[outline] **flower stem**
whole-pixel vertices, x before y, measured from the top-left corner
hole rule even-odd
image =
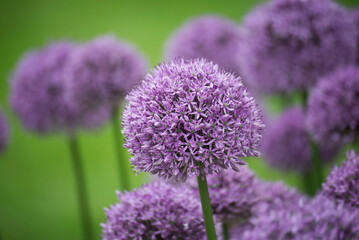
[[[302,176],[304,189],[307,195],[312,196],[314,196],[315,192],[315,191],[312,178],[312,172],[307,172],[309,173],[304,173]]]
[[[126,161],[126,158],[123,153],[124,152],[123,145],[123,139],[121,131],[119,125],[120,125],[119,118],[119,108],[118,106],[114,106],[112,112],[112,123],[114,139],[116,155],[118,168],[120,184],[120,189],[121,191],[130,190],[130,179],[128,173],[127,165],[125,161]]]
[[[83,239],[88,240],[93,239],[93,231],[91,221],[90,207],[88,202],[87,191],[81,157],[78,144],[78,141],[75,135],[69,135],[69,146],[71,154],[74,174],[77,191],[77,195],[79,208],[79,213],[80,213],[83,231]]]
[[[320,160],[320,155],[318,147],[312,140],[311,142],[311,150],[312,158],[311,156],[312,170],[312,174],[313,182],[315,187],[314,192],[321,188],[321,185],[323,181],[323,165],[321,161]]]
[[[200,196],[205,226],[207,238],[207,240],[217,240],[212,213],[212,209],[211,208],[209,195],[207,181],[205,176],[201,177],[202,176],[198,176],[197,179]]]
[[[223,240],[229,240],[230,238],[229,233],[228,224],[224,222],[222,222],[222,228],[223,236]]]

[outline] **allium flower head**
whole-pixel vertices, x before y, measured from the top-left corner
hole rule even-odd
[[[46,133],[61,130],[72,130],[78,127],[95,127],[102,124],[107,117],[108,113],[107,109],[102,108],[90,109],[80,109],[76,107],[72,100],[66,97],[69,90],[66,80],[67,76],[65,73],[68,66],[68,59],[75,46],[68,42],[57,42],[49,45],[41,49],[26,54],[21,60],[11,80],[12,86],[11,99],[10,99],[12,107],[20,118],[24,126],[29,129],[41,133]]]
[[[166,46],[166,59],[173,59],[177,57],[182,57],[186,59],[204,58],[217,64],[222,68],[227,70],[238,71],[239,69],[236,53],[238,50],[238,32],[236,24],[228,19],[218,16],[208,15],[192,19],[187,22],[173,34]]]
[[[8,138],[9,133],[8,124],[6,120],[4,115],[0,112],[0,153],[4,151],[8,143]]]
[[[356,8],[352,13],[352,15],[354,19],[356,25],[357,31],[357,38],[356,36],[357,42],[357,56],[356,61],[359,66],[359,8]]]
[[[81,46],[72,55],[70,61],[71,66],[68,73],[69,80],[72,87],[72,93],[80,104],[87,105],[92,105],[108,103],[117,105],[133,87],[143,79],[147,71],[147,64],[143,56],[132,46],[124,42],[118,40],[112,36],[103,36]]]
[[[107,222],[102,224],[103,230],[102,240],[125,240],[132,239],[136,240],[149,239],[178,239],[193,240],[191,239],[206,240],[206,235],[203,218],[199,200],[193,196],[191,191],[187,188],[183,188],[163,182],[157,181],[130,192],[118,193],[120,203],[116,203],[106,210]]]
[[[213,214],[223,221],[228,222],[238,221],[243,222],[247,221],[251,217],[252,211],[252,207],[258,202],[259,194],[257,190],[258,180],[248,167],[241,167],[239,172],[232,170],[222,171],[221,173],[208,176],[207,180]],[[198,195],[198,190],[196,178],[191,178],[189,182],[190,185],[194,191],[194,193]]]
[[[353,151],[347,152],[347,161],[343,162],[340,167],[334,167],[333,169],[327,178],[326,182],[323,185],[323,189],[322,194],[333,200],[337,203],[344,203],[350,206],[355,207],[359,209],[359,155],[356,155]]]
[[[263,143],[262,149],[265,160],[267,160],[269,164],[277,168],[284,170],[296,171],[302,173],[307,172],[311,170],[311,144],[305,122],[305,114],[303,110],[298,107],[294,107],[286,110],[275,122],[268,126],[264,134],[262,145]],[[324,162],[328,162],[333,159],[337,151],[337,147],[331,147],[330,145],[321,143],[319,148],[321,160]]]
[[[349,141],[353,141],[354,137],[358,134],[359,128],[359,68],[357,67],[352,66],[339,69],[333,73],[323,78],[317,86],[312,92],[309,99],[307,118],[308,127],[318,141],[324,140],[328,140],[335,143],[344,143]]]
[[[319,77],[325,75],[338,67],[355,62],[356,54],[356,42],[355,38],[356,32],[353,19],[347,16],[348,12],[329,0],[274,0],[259,7],[245,18],[240,34],[239,61],[241,68],[241,72],[250,86],[257,91],[264,93],[287,93],[296,90],[306,90],[314,85]]]
[[[123,131],[125,138],[125,147],[129,148],[132,155],[131,163],[135,166],[135,170],[143,170],[167,179],[172,176],[185,180],[188,175],[205,176],[228,168],[237,169],[237,165],[245,163],[239,158],[249,156],[259,156],[258,148],[263,128],[260,111],[252,98],[244,87],[240,78],[218,69],[218,66],[203,59],[190,60],[176,59],[175,61],[161,64],[150,73],[138,88],[134,89],[127,97],[129,104],[125,109],[123,116]]]

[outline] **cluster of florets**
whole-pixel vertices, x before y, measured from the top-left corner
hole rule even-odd
[[[285,208],[281,208],[266,215],[261,215],[254,220],[254,227],[243,234],[243,239],[249,240],[253,239],[298,239],[302,240],[309,239],[319,239],[324,237],[329,240],[346,239],[357,239],[359,236],[359,210],[346,208],[344,205],[336,205],[331,201],[323,197],[319,196],[309,202],[301,198],[294,202],[296,207],[291,209]]]
[[[326,182],[323,185],[323,189],[322,194],[338,203],[343,204],[343,203],[353,207],[359,208],[359,156],[352,151],[347,153],[347,161],[343,162],[340,167],[335,166],[327,178]]]
[[[190,175],[204,176],[230,168],[237,170],[237,166],[243,164],[242,157],[259,155],[258,149],[264,126],[261,119],[261,113],[254,101],[243,85],[240,78],[226,72],[219,70],[217,65],[202,59],[191,60],[178,59],[174,61],[161,64],[148,74],[145,80],[126,97],[130,104],[125,108],[123,116],[123,131],[125,138],[125,145],[133,156],[130,161],[137,171],[143,170],[167,179],[172,176],[184,180]]]
[[[175,32],[167,44],[166,51],[166,59],[173,59],[177,57],[182,57],[186,59],[204,58],[217,64],[222,68],[231,71],[238,71],[239,69],[236,53],[238,50],[238,33],[237,26],[232,21],[222,17],[209,15],[193,19],[184,24],[180,29]]]
[[[278,119],[267,127],[263,136],[262,147],[263,155],[270,165],[285,170],[294,171],[302,173],[306,173],[312,169],[311,158],[311,146],[310,137],[306,127],[305,121],[306,117],[304,112],[300,107],[288,108]],[[333,159],[338,148],[331,145],[321,143],[319,146],[320,155],[322,162],[328,162]]]
[[[184,239],[188,240],[195,239],[206,239],[206,235],[200,202],[192,194],[191,190],[187,188],[181,188],[177,186],[170,185],[164,182],[154,182],[131,192],[118,193],[120,203],[116,203],[106,210],[107,222],[102,224],[103,230],[102,240],[125,240],[132,239],[136,240],[149,239]]]
[[[313,90],[309,99],[307,118],[308,127],[318,141],[328,141],[335,143],[344,143],[349,141],[353,141],[358,134],[359,128],[359,68],[354,66],[339,69],[334,73],[329,75],[321,80],[317,87]]]
[[[104,36],[95,39],[90,42],[78,47],[71,56],[70,61],[71,68],[68,69],[67,78],[71,88],[71,93],[78,103],[83,106],[88,106],[111,103],[116,106],[134,86],[142,80],[146,74],[147,70],[147,64],[144,58],[136,50],[133,46],[118,40],[112,36]]]
[[[9,129],[8,124],[4,115],[0,112],[0,153],[4,151],[8,143],[9,131]]]
[[[103,107],[89,109],[81,109],[77,107],[73,100],[67,97],[67,93],[69,89],[65,79],[67,78],[66,72],[68,67],[69,58],[71,53],[75,47],[72,43],[66,42],[57,42],[46,47],[26,54],[19,64],[11,80],[12,85],[11,102],[12,107],[20,118],[24,126],[29,129],[41,133],[46,133],[61,130],[71,131],[78,127],[84,127],[91,128],[101,125],[107,117],[108,113],[107,109]]]
[[[230,223],[231,222],[247,222],[252,214],[252,209],[259,200],[258,181],[257,177],[250,171],[248,167],[241,167],[239,172],[232,170],[224,171],[218,174],[209,175],[207,179],[209,192],[213,214],[217,216],[222,222]],[[194,190],[195,194],[198,194],[198,190],[196,182],[193,178],[189,183]]]
[[[306,90],[310,87],[314,86],[318,78],[329,73],[335,68],[355,62],[356,54],[356,31],[353,19],[347,16],[347,11],[329,0],[274,0],[261,6],[245,18],[241,33],[239,52],[239,59],[241,70],[248,84],[257,91],[264,93],[288,93],[297,90]]]

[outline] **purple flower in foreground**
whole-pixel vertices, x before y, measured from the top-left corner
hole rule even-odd
[[[221,67],[227,70],[238,71],[239,67],[236,57],[236,53],[238,50],[238,39],[237,26],[230,20],[222,17],[209,15],[191,19],[178,29],[172,36],[166,46],[166,59],[173,59],[177,57],[182,57],[186,59],[204,58],[217,64]]]
[[[359,130],[359,68],[357,67],[351,66],[339,69],[335,72],[323,78],[318,85],[312,92],[309,99],[307,118],[308,127],[318,141],[330,141],[334,143],[344,143],[349,141],[353,141]]]
[[[279,119],[267,127],[263,137],[262,146],[263,155],[270,165],[285,170],[289,170],[304,173],[310,171],[312,167],[311,160],[311,145],[307,129],[305,123],[305,114],[303,110],[298,107],[294,107],[286,110]],[[324,162],[328,162],[333,159],[337,151],[338,147],[328,146],[328,144],[320,144],[320,159]]]
[[[257,91],[267,93],[287,93],[297,90],[306,90],[314,85],[318,78],[329,73],[338,67],[354,63],[356,56],[356,31],[353,19],[349,17],[347,11],[329,0],[274,0],[261,6],[245,18],[240,35],[239,60],[241,71],[249,85]]]
[[[5,150],[6,146],[7,146],[8,142],[9,133],[8,124],[6,120],[4,115],[0,112],[0,153]]]
[[[26,54],[21,60],[11,79],[12,89],[10,102],[12,107],[21,120],[24,126],[29,129],[41,133],[45,133],[62,130],[71,131],[79,127],[91,128],[99,126],[107,119],[108,113],[107,109],[102,108],[88,109],[81,109],[75,106],[74,102],[65,96],[69,89],[66,80],[67,76],[65,73],[68,66],[68,60],[71,52],[76,47],[68,42],[57,42],[49,45],[44,48]]]
[[[124,42],[118,40],[112,36],[103,36],[81,46],[72,54],[70,60],[71,68],[69,68],[68,77],[72,90],[72,94],[79,104],[84,106],[99,105],[109,103],[117,105],[131,89],[143,79],[147,71],[147,64],[143,56],[132,46]]]
[[[322,194],[327,197],[333,200],[337,203],[341,203],[347,204],[350,206],[359,208],[359,155],[354,154],[354,150],[347,153],[347,161],[343,162],[340,167],[335,166],[332,170],[323,186]]]
[[[294,203],[296,204],[296,208],[291,209],[283,208],[273,211],[269,214],[261,215],[253,221],[255,225],[252,229],[246,231],[243,235],[243,240],[260,239],[296,239],[300,240],[317,239],[336,240],[359,239],[359,210],[347,208],[343,205],[336,205],[331,201],[318,195],[314,200],[309,201],[300,199]]]
[[[183,239],[187,240],[198,239],[206,239],[206,235],[200,202],[194,197],[189,189],[171,185],[167,183],[158,181],[144,186],[131,192],[118,193],[120,203],[116,203],[106,210],[107,222],[102,224],[103,230],[102,240],[125,240],[132,239],[136,240],[149,239]]]
[[[261,113],[243,85],[240,78],[226,72],[219,70],[217,65],[202,59],[191,60],[177,59],[175,61],[162,64],[156,67],[152,73],[147,76],[140,86],[132,91],[127,97],[129,104],[125,109],[123,116],[123,131],[125,138],[125,147],[129,148],[132,155],[131,162],[137,171],[146,171],[166,179],[172,176],[185,180],[188,175],[204,176],[230,168],[237,170],[237,166],[245,163],[239,158],[259,155],[258,148],[264,126],[261,119]]]

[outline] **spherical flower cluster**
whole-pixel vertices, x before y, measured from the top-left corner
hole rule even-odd
[[[359,8],[356,8],[352,13],[352,15],[354,19],[356,25],[357,31],[357,55],[356,62],[359,66]]]
[[[312,92],[309,99],[307,118],[308,127],[318,141],[330,141],[334,143],[344,143],[349,141],[353,141],[358,133],[359,129],[359,67],[350,66],[339,69],[333,73],[323,78],[318,85]]]
[[[238,50],[238,32],[236,24],[228,19],[217,16],[208,15],[192,19],[187,22],[173,34],[166,46],[166,59],[173,59],[177,57],[182,57],[186,59],[204,58],[217,64],[224,69],[232,71],[238,71],[239,69],[236,53]]]
[[[12,86],[11,99],[10,99],[12,107],[20,118],[24,126],[29,129],[41,133],[46,133],[61,130],[66,130],[71,131],[78,127],[92,128],[101,125],[108,116],[108,110],[104,108],[82,109],[76,107],[72,100],[66,97],[69,90],[68,85],[65,80],[67,77],[65,73],[68,67],[68,59],[75,46],[68,42],[57,42],[49,45],[42,49],[28,53],[20,62],[11,80]]]
[[[297,207],[290,210],[285,208],[277,209],[277,211],[273,211],[269,214],[260,216],[254,220],[255,226],[244,233],[242,239],[248,240],[261,239],[296,239],[300,240],[315,239],[341,240],[352,239],[358,239],[359,235],[359,210],[355,209],[347,208],[343,205],[336,205],[331,201],[318,195],[314,200],[309,202],[299,199],[296,203]]]
[[[4,115],[0,112],[0,153],[4,151],[8,143],[8,137],[9,133],[8,124],[6,120]]]
[[[294,107],[289,109],[288,109],[281,115],[279,119],[270,125],[269,125],[264,134],[262,143],[263,143],[262,149],[264,157],[270,165],[285,170],[296,171],[302,173],[310,171],[312,166],[311,161],[311,144],[305,122],[305,114],[303,110],[298,107]],[[334,158],[338,148],[330,145],[321,143],[319,148],[320,154],[320,159],[324,162],[328,162]]]
[[[125,109],[123,116],[123,131],[125,138],[125,147],[129,148],[132,155],[131,162],[138,171],[146,171],[164,178],[174,177],[185,180],[188,175],[204,176],[230,168],[237,170],[237,166],[245,163],[239,158],[259,155],[258,148],[264,126],[261,119],[261,113],[254,101],[242,84],[241,79],[229,73],[219,70],[217,65],[202,59],[191,60],[177,59],[175,61],[161,64],[150,73],[142,84],[131,92],[127,97],[129,104]]]
[[[334,167],[333,169],[327,178],[326,182],[323,185],[323,189],[322,194],[328,197],[333,200],[337,203],[344,203],[350,205],[350,206],[359,208],[359,155],[356,155],[353,151],[347,152],[347,161],[343,162],[340,167]]]
[[[184,239],[188,240],[195,239],[206,239],[206,235],[200,203],[192,194],[191,189],[174,186],[164,182],[157,181],[130,192],[118,193],[120,203],[116,203],[106,210],[107,222],[102,224],[103,230],[102,240],[123,240],[132,239],[136,240],[149,239]]]
[[[116,105],[122,100],[129,91],[145,77],[147,70],[147,64],[143,56],[132,46],[124,42],[118,40],[112,36],[103,36],[81,46],[72,54],[70,60],[71,68],[69,68],[68,77],[72,89],[71,93],[80,105],[88,106],[106,104],[108,103]]]
[[[258,180],[254,174],[250,171],[248,167],[241,167],[239,172],[232,170],[224,171],[218,174],[209,175],[207,179],[209,192],[213,214],[223,221],[228,223],[237,221],[246,223],[252,214],[252,209],[259,200],[258,184]],[[197,183],[193,177],[189,182],[190,185],[194,191],[198,195]]]
[[[329,73],[335,68],[355,62],[356,54],[356,31],[353,19],[347,16],[347,11],[329,0],[274,0],[261,6],[245,18],[240,33],[239,61],[242,73],[250,87],[262,93],[287,93],[297,90],[306,90],[310,87],[314,86],[318,78]]]

